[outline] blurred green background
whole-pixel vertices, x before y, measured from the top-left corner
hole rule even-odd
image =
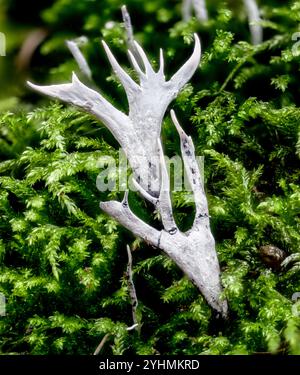
[[[83,35],[87,35],[91,42],[85,51],[92,66],[96,82],[101,84],[105,81],[102,68],[106,61],[99,42],[103,37],[125,50],[125,44],[120,46],[120,37],[125,40],[124,29],[121,28],[121,6],[125,2],[120,0],[47,0],[40,2],[29,0],[25,2],[21,0],[0,0],[0,31],[6,34],[7,50],[7,56],[0,59],[0,74],[2,107],[9,104],[7,100],[16,100],[20,98],[30,102],[35,101],[36,97],[26,89],[25,84],[26,79],[33,78],[42,82],[48,81],[67,80],[70,76],[70,70],[75,67],[66,48],[64,41]],[[128,9],[132,16],[132,20],[137,39],[144,44],[149,53],[156,53],[158,45],[165,48],[169,46],[169,35],[170,29],[177,30],[177,34],[188,36],[188,32],[181,22],[182,16],[182,0],[153,0],[149,1],[129,0]],[[223,8],[225,3],[219,0],[209,0],[207,4],[210,20],[208,25],[193,25],[201,32],[204,51],[212,40],[210,32],[224,26],[224,22],[218,18],[218,13]],[[232,10],[235,21],[226,25],[226,29],[236,32],[238,37],[242,40],[250,40],[249,30],[246,21],[246,14],[242,0],[227,0],[228,7]],[[275,6],[283,2],[269,0],[262,2],[264,6],[270,5]],[[110,21],[119,26],[110,31],[104,26]],[[178,58],[182,49],[173,47],[173,51],[168,51],[171,58],[176,48]]]

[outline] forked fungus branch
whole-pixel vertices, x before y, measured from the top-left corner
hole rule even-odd
[[[139,57],[138,60],[130,50],[128,52],[131,62],[139,78],[139,84],[135,82],[119,64],[107,45],[103,42],[104,49],[115,73],[124,87],[129,102],[129,113],[125,114],[116,108],[99,93],[83,84],[73,72],[72,83],[47,86],[39,86],[29,83],[32,88],[42,93],[62,100],[85,110],[96,116],[111,132],[124,150],[134,174],[134,183],[141,195],[155,206],[159,212],[164,229],[159,230],[145,223],[132,212],[128,203],[128,192],[122,202],[115,201],[101,202],[100,208],[114,218],[121,224],[135,235],[140,237],[150,244],[164,251],[181,269],[199,289],[210,305],[225,318],[227,314],[227,302],[221,296],[222,291],[220,279],[220,270],[215,247],[215,242],[210,229],[207,201],[198,165],[196,159],[193,141],[182,129],[173,110],[171,116],[180,138],[182,155],[187,176],[193,192],[196,210],[196,214],[192,228],[184,233],[179,230],[174,219],[170,193],[170,180],[167,170],[160,137],[162,123],[167,107],[193,75],[199,65],[201,53],[199,37],[195,34],[195,46],[192,55],[182,67],[167,81],[164,74],[164,53],[160,49],[160,65],[158,71],[154,70],[142,47],[134,40],[134,48]],[[76,46],[73,53],[79,56]]]

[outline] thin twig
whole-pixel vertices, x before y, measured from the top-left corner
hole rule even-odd
[[[137,313],[138,301],[135,286],[133,281],[132,262],[132,256],[131,251],[129,245],[127,245],[128,263],[127,270],[126,274],[128,282],[129,295],[131,300],[132,310],[132,315],[134,326],[133,324],[134,329],[138,331],[139,333],[139,324],[137,316]]]
[[[101,351],[107,341],[112,335],[111,333],[107,333],[102,339],[100,343],[93,354],[94,355],[98,355]],[[130,331],[135,330],[138,325],[137,323],[125,329],[128,331]]]
[[[263,29],[259,22],[261,22],[260,13],[258,6],[255,0],[244,0],[245,7],[248,15],[248,18],[251,35],[251,40],[252,44],[257,45],[263,42]]]
[[[191,19],[192,15],[192,1],[194,0],[183,0],[182,7],[182,16],[184,21],[187,22]]]
[[[143,67],[143,63],[137,50],[136,43],[135,45],[134,39],[133,26],[132,28],[131,18],[126,6],[127,5],[123,5],[121,8],[123,20],[127,38],[126,39],[128,50],[131,52],[138,63],[140,67]]]
[[[102,339],[100,343],[93,354],[94,355],[98,355],[101,351],[107,341],[111,335],[110,333],[107,333]]]
[[[81,38],[77,40],[67,41],[66,42],[68,48],[72,54],[80,69],[83,75],[90,81],[92,81],[92,73],[87,61],[84,56],[79,47],[79,45],[84,43],[83,42],[84,38]]]
[[[208,14],[205,0],[184,0],[182,6],[182,16],[184,21],[187,22],[192,18],[193,10],[194,12],[196,17],[199,21],[203,22],[208,20]]]
[[[195,0],[193,1],[194,5],[194,8],[196,16],[198,20],[203,22],[208,20],[208,14],[205,0]]]

